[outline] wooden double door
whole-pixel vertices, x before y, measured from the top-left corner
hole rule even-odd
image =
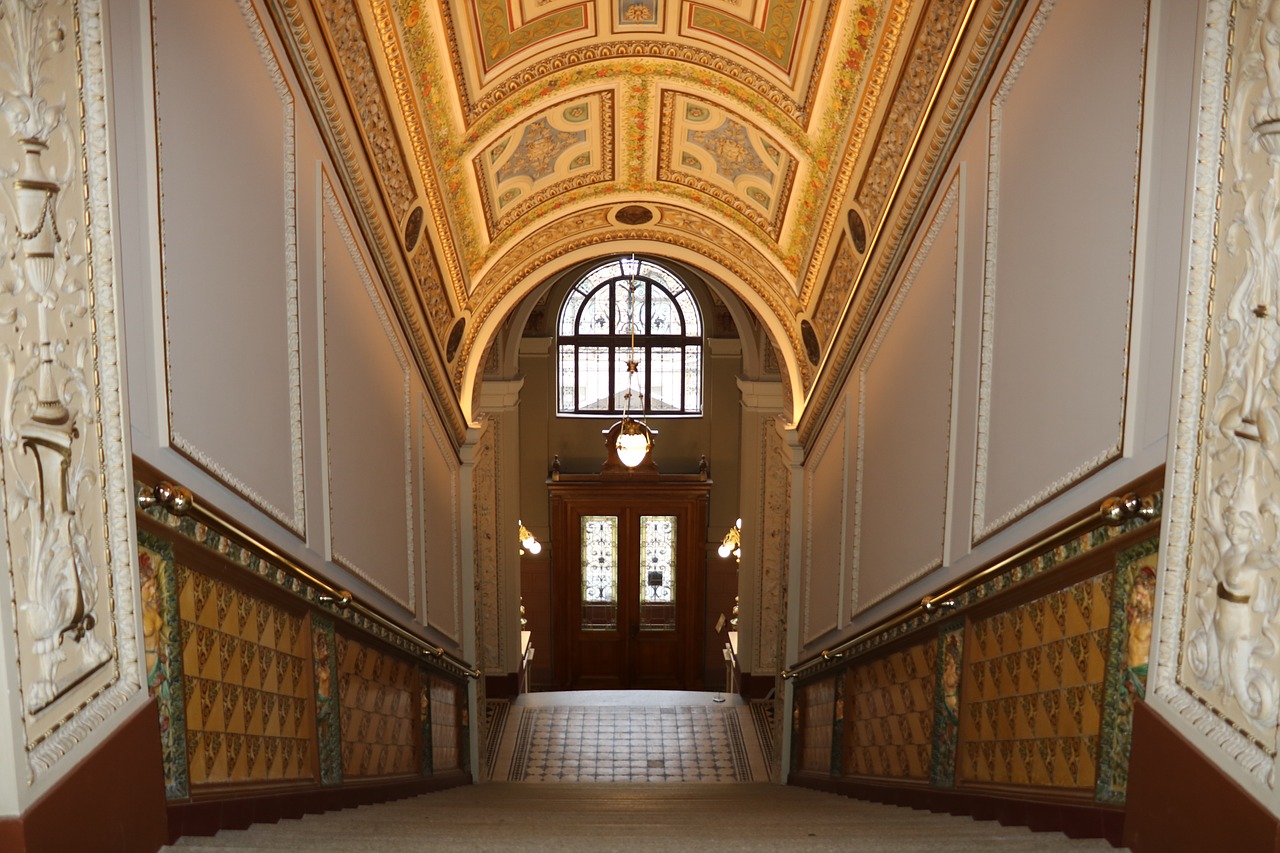
[[[552,560],[557,682],[562,689],[701,689],[705,610],[706,512],[709,483],[697,482],[621,484],[592,480],[551,484],[553,536]]]

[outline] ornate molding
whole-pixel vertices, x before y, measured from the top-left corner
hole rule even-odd
[[[1218,757],[1254,785],[1273,791],[1276,783],[1276,731],[1280,660],[1275,618],[1280,601],[1280,562],[1276,557],[1280,527],[1280,438],[1275,412],[1280,399],[1280,331],[1276,324],[1279,250],[1273,237],[1280,213],[1280,3],[1264,0],[1254,4],[1209,2],[1205,28],[1186,315],[1177,421],[1170,454],[1171,492],[1155,686],[1156,694],[1221,753]]]
[[[134,607],[135,577],[131,561],[129,465],[116,315],[106,78],[102,10],[97,0],[55,7],[38,0],[5,0],[0,3],[0,41],[9,60],[0,71],[0,114],[9,133],[0,140],[7,167],[0,167],[0,248],[0,358],[5,391],[0,417],[0,499],[3,503],[13,626],[29,782],[42,776],[142,689]]]

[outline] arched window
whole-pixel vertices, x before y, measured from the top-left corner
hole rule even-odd
[[[701,415],[703,362],[702,317],[692,293],[673,273],[651,261],[628,258],[608,261],[591,270],[569,291],[562,305],[558,322],[558,413],[604,415],[631,413]],[[628,362],[632,356],[633,332],[636,369],[631,400],[624,400],[628,387]]]

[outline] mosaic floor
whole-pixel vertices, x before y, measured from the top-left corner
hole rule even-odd
[[[511,708],[502,743],[494,764],[493,779],[532,782],[742,782],[767,780],[766,764],[747,707],[740,704],[714,704],[709,693],[593,691],[522,696]]]

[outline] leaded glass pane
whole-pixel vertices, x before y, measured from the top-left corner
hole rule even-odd
[[[583,335],[609,334],[610,330],[610,292],[608,287],[599,287],[589,295],[579,315],[575,330],[570,334]]]
[[[577,319],[579,310],[585,298],[585,291],[580,290],[580,286],[574,288],[567,294],[561,310],[558,328],[558,333],[563,336],[571,336],[577,334]]]
[[[682,282],[663,268],[646,261],[621,259],[598,265],[571,290],[562,306],[559,323],[557,412],[613,414],[632,413],[701,414],[702,377],[701,338],[702,323],[695,299]],[[625,369],[634,347],[638,371],[633,377]],[[691,362],[687,356],[691,353],[698,355]],[[651,362],[655,374],[647,373]],[[625,397],[630,386],[633,395]]]
[[[575,363],[577,348],[571,345],[561,345],[558,348],[558,412],[571,412],[575,410],[575,381],[576,367]]]
[[[683,289],[680,293],[674,294],[677,303],[682,313],[684,320],[683,335],[690,337],[702,335],[701,316],[693,296],[687,289]]]
[[[640,630],[671,630],[675,628],[675,615],[676,593],[675,586],[676,516],[640,516]]]
[[[582,346],[577,348],[577,410],[608,412],[611,407],[609,387],[610,351],[608,347],[596,347]]]
[[[654,348],[650,351],[652,359],[650,398],[650,412],[680,412],[683,408],[682,394],[686,381],[682,361],[682,349],[674,347]]]
[[[701,346],[687,346],[685,350],[685,360],[683,368],[683,377],[685,385],[684,410],[691,412],[700,412],[701,408],[703,381],[703,366],[702,361],[703,351]]]
[[[582,580],[581,601],[581,625],[584,630],[614,630],[617,626],[617,536],[618,520],[616,516],[581,516],[581,576]]]
[[[667,292],[661,288],[655,287],[651,289],[651,325],[649,331],[651,335],[684,335],[684,323],[676,304]]]

